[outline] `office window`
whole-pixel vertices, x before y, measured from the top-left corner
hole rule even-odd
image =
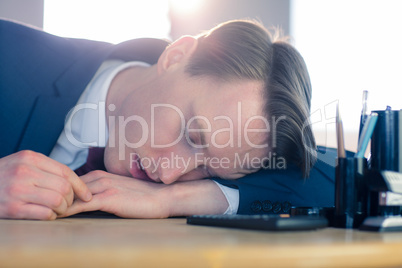
[[[118,43],[127,40],[135,38],[145,37],[168,38],[170,33],[170,24],[168,16],[168,1],[162,0],[148,0],[144,1],[126,0],[64,0],[45,0],[44,5],[44,30],[54,34],[67,37],[82,38]]]
[[[315,124],[316,129],[324,129],[334,114],[334,104],[338,99],[346,131],[357,132],[362,104],[362,90],[369,90],[369,110],[384,110],[388,104],[394,109],[402,109],[402,103],[402,38],[401,32],[402,18],[400,14],[402,8],[402,1],[396,0],[291,0],[291,34],[294,38],[296,46],[304,57],[310,72],[313,89],[312,111],[328,109],[327,119],[323,119],[321,124]]]

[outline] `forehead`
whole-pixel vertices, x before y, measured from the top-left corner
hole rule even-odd
[[[246,129],[257,128],[265,128],[267,123],[264,111],[263,86],[263,82],[246,80],[244,81],[237,81],[222,83],[212,83],[206,84],[204,88],[198,91],[193,100],[191,116],[192,115],[203,119],[197,120],[199,124],[209,124],[213,130],[219,130],[225,128],[235,128],[233,135],[237,135]],[[257,137],[262,135],[253,135]]]
[[[238,112],[238,105],[240,102],[241,108],[241,113],[242,119],[246,119],[254,115],[262,115],[264,102],[263,97],[263,83],[259,81],[249,80],[237,80],[230,82],[219,82],[212,80],[208,80],[199,84],[203,89],[195,91],[196,98],[194,100],[194,112],[206,116],[218,116],[231,115]]]

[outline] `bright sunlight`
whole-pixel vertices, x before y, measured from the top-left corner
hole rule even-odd
[[[53,34],[66,37],[82,38],[108,42],[113,43],[118,43],[126,40],[143,37],[169,38],[170,30],[170,24],[168,16],[169,7],[167,0],[148,0],[144,1],[122,0],[60,0],[56,1],[52,0],[45,0],[44,9],[44,30]]]

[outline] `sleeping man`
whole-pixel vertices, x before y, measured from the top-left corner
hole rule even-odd
[[[0,218],[29,219],[54,219],[82,212],[99,210],[129,218],[159,218],[197,214],[271,213],[288,211],[291,205],[325,205],[333,203],[332,182],[326,179],[307,178],[316,160],[316,146],[309,122],[311,87],[306,66],[300,54],[287,42],[272,38],[269,32],[258,23],[241,20],[225,22],[198,36],[184,36],[172,43],[156,39],[137,39],[114,45],[102,42],[58,37],[28,26],[0,19],[0,121],[3,127],[0,136]]]

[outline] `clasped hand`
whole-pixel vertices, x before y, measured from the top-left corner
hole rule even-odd
[[[80,178],[68,167],[42,154],[26,150],[8,156],[0,159],[0,218],[51,220],[72,215],[81,212],[99,210],[105,211],[123,217],[159,218],[169,216],[166,204],[167,196],[163,196],[163,191],[167,185],[142,181],[135,179],[112,174],[102,171],[93,171]]]
[[[60,215],[65,214],[74,201],[74,196],[79,199],[85,202],[91,199],[92,195],[85,183],[68,167],[42,154],[31,151],[21,151],[0,159],[0,218],[23,219],[31,219],[50,220],[55,219]]]
[[[120,176],[102,171],[93,171],[80,177],[86,184],[93,195],[92,201],[86,202],[78,199],[68,208],[66,213],[60,217],[68,216],[82,212],[99,210],[117,215],[124,218],[165,218],[169,216],[169,198],[168,193],[171,186],[159,183],[148,182],[129,177]]]

